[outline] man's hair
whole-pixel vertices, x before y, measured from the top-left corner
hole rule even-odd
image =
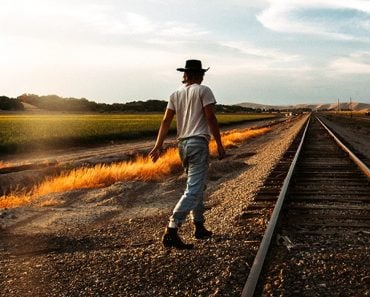
[[[186,70],[188,71],[185,71],[187,76],[189,80],[196,80],[203,77],[205,72],[203,71],[192,71]]]

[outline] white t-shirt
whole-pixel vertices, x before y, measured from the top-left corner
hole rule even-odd
[[[171,95],[168,103],[167,108],[175,111],[177,124],[177,137],[179,140],[190,137],[198,136],[205,137],[208,141],[210,138],[210,131],[203,111],[203,107],[217,102],[210,88],[206,86],[197,84],[193,84],[189,86],[183,86]]]

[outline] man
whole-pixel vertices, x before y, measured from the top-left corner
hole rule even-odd
[[[177,233],[178,229],[185,220],[187,215],[191,213],[192,219],[195,226],[195,237],[198,239],[208,238],[212,236],[212,232],[207,230],[204,226],[204,208],[203,197],[209,161],[209,151],[208,144],[211,132],[217,144],[219,160],[225,156],[225,151],[222,144],[217,120],[215,116],[214,105],[216,102],[215,98],[210,88],[201,84],[203,80],[205,72],[209,69],[203,69],[200,60],[187,60],[184,68],[178,68],[177,70],[184,73],[183,78],[184,85],[178,90],[171,95],[158,134],[155,146],[149,154],[154,163],[160,156],[163,143],[175,114],[177,123],[177,135],[179,152],[182,163],[187,173],[187,184],[186,189],[174,209],[168,225],[162,238],[162,242],[165,247],[173,247],[181,249],[191,249],[194,245],[184,243]]]

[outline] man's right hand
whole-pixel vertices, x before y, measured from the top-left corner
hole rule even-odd
[[[162,149],[160,148],[154,147],[149,154],[149,155],[153,162],[156,162],[159,158],[161,154]]]

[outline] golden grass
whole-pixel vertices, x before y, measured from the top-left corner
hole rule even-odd
[[[12,165],[11,164],[6,162],[0,161],[0,169],[5,168],[11,167]]]
[[[158,181],[162,180],[171,173],[181,168],[181,162],[178,153],[177,148],[169,148],[154,164],[148,156],[138,156],[135,160],[106,165],[102,164],[91,167],[78,168],[71,171],[65,172],[56,177],[50,178],[37,185],[28,193],[23,193],[19,194],[13,193],[0,197],[0,208],[14,207],[23,205],[35,200],[39,197],[49,194],[59,192],[63,192],[76,189],[91,188],[96,188],[108,186],[118,181],[140,180],[143,181]],[[264,134],[270,131],[270,128],[261,128],[259,129],[233,130],[222,135],[222,141],[225,148],[229,148],[238,144],[250,138]],[[217,156],[217,146],[213,139],[210,143],[210,152],[211,156]]]
[[[32,201],[35,198],[31,195],[28,195],[24,193],[23,194],[11,193],[12,194],[5,195],[1,197],[0,198],[0,208],[7,208],[20,206],[28,203]]]

